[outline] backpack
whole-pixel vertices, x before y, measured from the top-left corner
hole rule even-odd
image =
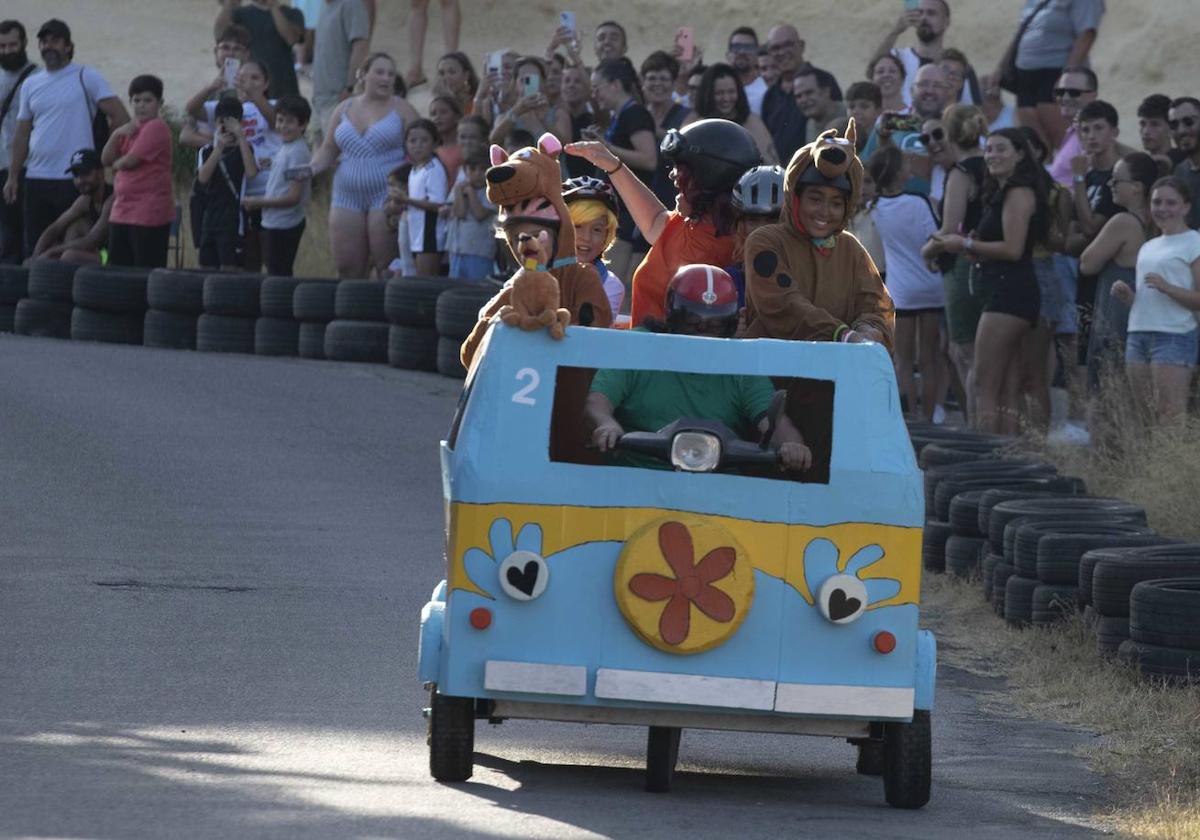
[[[85,68],[81,66],[78,77],[81,88],[84,94],[92,128],[93,146],[98,153],[102,151],[110,136],[110,125],[106,114],[99,109],[97,102],[94,106],[83,79]]]

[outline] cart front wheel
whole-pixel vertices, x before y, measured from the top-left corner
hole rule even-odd
[[[429,723],[430,773],[435,780],[446,782],[461,782],[470,778],[473,772],[474,726],[474,699],[441,695],[435,688],[431,693],[431,703]]]
[[[660,793],[669,792],[677,761],[681,732],[681,728],[651,726],[648,733],[647,754],[646,791]]]
[[[912,723],[889,723],[885,725],[883,778],[885,798],[889,805],[897,808],[914,809],[924,806],[930,798],[932,757],[931,750],[931,723],[930,712],[926,710],[914,710]]]

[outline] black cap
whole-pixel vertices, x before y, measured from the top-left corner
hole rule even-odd
[[[37,36],[38,40],[50,37],[57,37],[62,39],[67,42],[71,42],[71,33],[70,29],[66,23],[59,19],[51,19],[43,24],[38,31]]]
[[[105,168],[98,153],[93,148],[84,148],[77,151],[71,156],[70,165],[66,171],[68,174],[76,174]]]

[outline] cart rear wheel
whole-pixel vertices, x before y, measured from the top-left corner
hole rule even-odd
[[[926,710],[914,710],[912,723],[889,723],[885,725],[884,758],[883,775],[885,798],[889,805],[897,808],[914,809],[924,806],[930,798],[932,757],[931,752],[931,725],[930,712]]]
[[[435,780],[447,782],[460,782],[469,779],[473,772],[474,721],[474,699],[441,695],[435,688],[431,693],[431,703],[429,723],[430,773]]]
[[[646,791],[660,793],[669,792],[677,761],[681,732],[681,728],[651,726],[648,731],[647,754]]]
[[[880,776],[884,773],[884,742],[877,740],[864,740],[857,741],[858,754],[856,765],[856,772],[861,775]]]

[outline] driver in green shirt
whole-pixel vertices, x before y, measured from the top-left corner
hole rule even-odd
[[[733,430],[757,429],[765,434],[769,427],[767,413],[776,390],[768,376],[685,373],[666,371],[601,369],[594,375],[584,412],[593,429],[592,442],[602,452],[610,452],[625,431],[657,431],[682,417],[719,421]],[[738,315],[737,290],[732,278],[723,270],[701,264],[681,267],[668,287],[666,303],[667,319],[661,330],[672,334],[730,337],[736,328]],[[803,471],[811,466],[812,456],[801,435],[784,413],[780,413],[771,443],[777,446],[784,469]],[[626,463],[663,468],[670,468],[652,459],[630,458]]]

